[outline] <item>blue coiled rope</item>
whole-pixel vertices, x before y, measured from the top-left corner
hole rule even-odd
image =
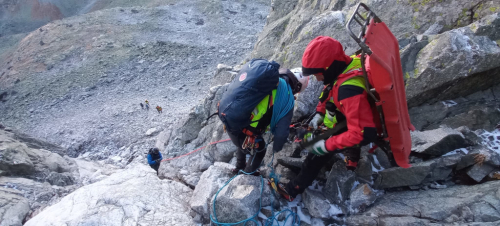
[[[270,127],[272,134],[274,134],[276,129],[276,125],[279,121],[282,118],[291,110],[293,109],[294,105],[294,98],[293,93],[291,87],[287,84],[285,80],[281,78],[279,78],[278,89],[277,87],[275,102],[273,106],[273,111],[271,120]]]

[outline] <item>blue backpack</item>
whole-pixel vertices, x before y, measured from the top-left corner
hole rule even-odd
[[[223,94],[218,107],[219,108],[218,115],[225,126],[227,131],[237,132],[250,125],[252,122],[250,118],[251,114],[254,109],[267,95],[271,94],[273,89],[276,89],[278,84],[280,75],[279,70],[280,65],[273,61],[270,62],[263,59],[252,59],[249,63],[245,64],[241,70],[227,88]]]

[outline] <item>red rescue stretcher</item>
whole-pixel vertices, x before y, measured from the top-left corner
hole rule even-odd
[[[361,49],[362,62],[365,79],[370,82],[366,84],[369,88],[368,93],[374,104],[374,112],[377,125],[379,134],[384,141],[389,143],[390,150],[396,162],[400,167],[407,168],[411,166],[409,163],[409,157],[411,150],[411,141],[410,130],[414,131],[415,127],[411,124],[408,111],[405,90],[405,86],[399,52],[399,45],[397,40],[385,23],[380,20],[365,4],[359,2],[354,13],[347,23],[346,27],[353,39],[358,43]],[[358,23],[359,34],[356,36],[353,31],[356,27],[354,21]],[[360,13],[360,9],[366,11],[366,13]],[[369,70],[369,75],[365,72]]]

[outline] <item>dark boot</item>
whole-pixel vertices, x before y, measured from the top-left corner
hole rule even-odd
[[[359,159],[360,161],[360,157],[361,149],[358,147],[352,147],[354,148],[349,148],[344,152],[345,156],[346,156],[344,160],[346,164],[346,169],[354,171],[357,167]]]
[[[297,191],[294,191],[297,189],[290,188],[289,184],[285,185],[281,183],[278,183],[277,188],[277,192],[285,199],[290,202],[292,202],[296,196],[297,195],[298,195]]]

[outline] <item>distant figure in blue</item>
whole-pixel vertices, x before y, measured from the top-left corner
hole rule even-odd
[[[158,148],[151,148],[149,151],[148,156],[147,154],[148,163],[152,169],[153,168],[157,173],[158,176],[158,170],[160,166],[161,160],[163,159],[161,154]]]

